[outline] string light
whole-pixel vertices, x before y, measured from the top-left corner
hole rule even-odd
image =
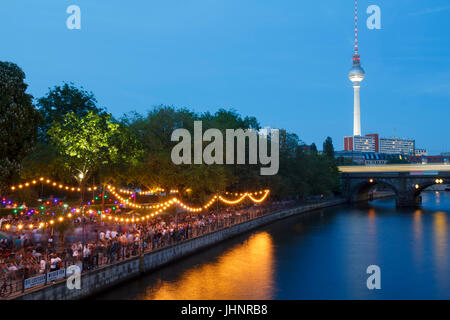
[[[119,193],[131,195],[137,193],[135,194],[147,196],[148,195],[153,195],[159,192],[164,192],[165,190],[165,189],[157,187],[146,191],[138,191],[140,192],[130,190],[122,189],[118,189],[118,191]],[[177,193],[180,192],[176,189],[172,189],[168,192],[171,194]]]
[[[108,191],[124,204],[133,208],[146,209],[157,209],[153,212],[148,214],[144,217],[125,218],[106,214],[108,210],[96,212],[100,214],[102,219],[107,219],[112,222],[113,219],[116,223],[120,222],[125,223],[144,222],[150,218],[160,214],[171,207],[177,205],[187,211],[197,213],[207,209],[214,204],[215,201],[219,200],[224,203],[230,205],[235,205],[243,201],[248,197],[253,203],[261,203],[268,197],[270,190],[259,191],[259,192],[234,193],[235,196],[240,196],[236,199],[227,199],[220,195],[214,195],[207,203],[200,207],[192,207],[184,203],[175,197],[167,201],[150,205],[135,204],[122,197],[116,192],[114,187],[107,185]],[[30,224],[29,227],[31,229],[35,227],[41,229],[49,225],[52,226],[56,223],[64,221],[64,216],[61,216],[55,220],[51,219],[48,223],[40,223],[39,226]],[[72,208],[66,216],[68,219],[76,217],[70,212],[80,213],[80,208]],[[19,188],[28,187],[31,183],[27,183],[16,186]],[[57,184],[49,179],[45,181],[48,184],[58,185]],[[4,228],[8,230],[12,227],[8,223]],[[23,229],[23,225],[20,224],[16,227],[20,230]],[[91,214],[95,213],[91,208],[88,212]],[[32,180],[31,184],[36,184],[37,180]],[[40,212],[34,209],[30,212],[38,213]],[[57,187],[61,188],[65,188],[64,184]],[[41,182],[45,180],[45,178],[41,178]],[[256,198],[259,194],[261,198]],[[42,206],[41,208],[42,212],[44,209]],[[227,191],[226,194],[230,194]]]
[[[263,196],[259,199],[255,199],[251,194],[248,194],[248,196],[252,201],[256,203],[260,203],[264,201],[267,197],[268,196],[270,191],[269,190],[265,190],[265,192]]]
[[[137,194],[142,195],[151,195],[155,194],[159,192],[163,192],[166,191],[162,188],[156,187],[156,188],[145,191],[142,191]]]
[[[159,203],[151,205],[142,205],[130,202],[129,200],[122,197],[116,192],[114,187],[108,185],[107,188],[121,203],[129,206],[133,208],[143,209],[145,208],[158,209],[162,207],[164,210],[171,206],[175,203],[184,209],[190,212],[200,212],[204,209],[209,208],[214,202],[217,198],[221,201],[227,204],[232,205],[237,204],[243,201],[248,197],[252,201],[256,203],[260,203],[264,201],[267,197],[270,191],[271,190],[259,191],[261,192],[248,193],[248,192],[240,194],[240,198],[234,200],[230,200],[223,197],[215,195],[208,203],[201,207],[191,207],[185,204],[176,198],[170,200],[163,203]],[[253,198],[253,195],[264,194],[260,199]],[[235,193],[236,197],[239,194]]]
[[[115,187],[113,187],[109,185],[107,185],[107,187],[108,191],[116,197],[121,203],[131,207],[141,209],[139,208],[144,208],[142,205],[136,204],[129,201],[129,200],[122,197],[116,192],[115,191]]]
[[[219,200],[227,204],[237,204],[241,202],[247,197],[247,193],[244,193],[241,197],[235,200],[228,200],[224,198],[221,196],[219,196]]]
[[[10,189],[11,191],[15,191],[19,189],[27,188],[31,186],[35,185],[39,182],[38,181],[42,183],[42,184],[46,184],[52,186],[56,188],[62,189],[73,192],[81,192],[81,188],[62,184],[47,178],[42,177],[37,180],[35,179],[31,181],[20,184],[16,186],[11,186]],[[88,188],[88,192],[92,190],[92,188]],[[96,188],[98,187],[93,187],[94,190],[98,189]]]
[[[120,189],[117,191],[123,194],[133,194],[136,192],[132,191],[131,191],[123,189]]]

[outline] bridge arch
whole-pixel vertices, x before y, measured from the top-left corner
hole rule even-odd
[[[423,191],[431,186],[439,184],[445,184],[450,182],[450,169],[449,171],[436,173],[436,172],[425,173],[419,172],[397,172],[399,173],[371,172],[343,173],[342,176],[344,195],[353,203],[371,200],[370,194],[370,190],[378,185],[383,185],[391,189],[395,196],[397,206],[402,207],[415,207],[421,204],[420,196]]]
[[[440,183],[437,182],[436,179],[429,179],[425,181],[421,181],[420,185],[419,183],[418,183],[413,186],[413,194],[415,204],[420,202],[419,199],[421,195],[424,191],[430,187],[435,185],[439,185]]]
[[[398,196],[399,192],[397,188],[394,184],[389,181],[385,179],[369,179],[361,181],[354,184],[350,191],[351,202],[359,202],[372,200],[370,196],[370,191],[377,186],[381,186],[386,187],[394,192],[396,198]]]

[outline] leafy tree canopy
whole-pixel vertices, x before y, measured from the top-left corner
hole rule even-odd
[[[54,122],[48,132],[52,142],[54,143],[60,155],[64,158],[67,165],[75,173],[75,177],[82,175],[81,181],[89,176],[94,169],[108,164],[117,160],[120,156],[120,151],[118,146],[115,142],[117,137],[120,133],[119,129],[120,125],[110,120],[112,115],[100,115],[90,110],[85,117],[81,117],[73,112],[67,113],[62,122]]]
[[[32,104],[32,96],[26,93],[27,86],[24,82],[25,74],[16,64],[8,62],[0,62],[0,189],[5,188],[13,179],[21,169],[22,160],[30,153],[35,145],[37,136],[37,124],[39,121],[39,115]]]
[[[334,148],[333,144],[332,139],[331,137],[327,137],[323,144],[323,151],[324,155],[330,159],[334,159]]]
[[[97,101],[93,93],[87,91],[82,88],[78,88],[72,83],[65,83],[61,86],[56,86],[50,89],[44,97],[38,99],[37,106],[43,119],[40,133],[43,139],[47,139],[46,134],[51,125],[55,122],[60,122],[64,119],[65,115],[71,112],[80,117],[84,117],[90,112],[99,113],[103,112],[103,109],[97,107]]]

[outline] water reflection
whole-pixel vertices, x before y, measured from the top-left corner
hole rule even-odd
[[[435,192],[436,200],[436,204],[440,204],[441,203],[440,192],[438,191]]]
[[[126,284],[98,298],[111,299],[303,299],[450,299],[450,239],[449,235],[450,221],[450,192],[441,192],[438,197],[434,192],[422,193],[423,200],[421,209],[396,209],[394,200],[379,200],[363,206],[343,206],[325,209],[317,213],[285,219],[254,232],[223,243],[137,280]],[[368,290],[366,286],[366,268],[373,264],[380,265],[382,272],[382,291]]]
[[[368,213],[368,231],[372,234],[376,234],[376,222],[377,224],[376,217],[376,212],[374,208],[369,208]]]
[[[148,288],[142,296],[137,296],[136,299],[157,300],[177,300],[192,299],[196,300],[207,299],[273,299],[273,277],[274,271],[273,242],[271,236],[266,231],[252,236],[244,243],[239,245],[224,253],[217,261],[198,265],[184,272],[177,279],[165,279]]]
[[[423,228],[424,230],[423,223],[423,214],[421,209],[418,209],[414,211],[413,216],[413,251],[415,260],[417,265],[421,267],[423,262],[423,253],[424,249],[423,238]]]
[[[449,254],[448,241],[449,243],[448,234],[448,229],[447,214],[441,211],[435,213],[433,221],[434,247],[434,257],[435,261],[436,271],[435,277],[439,282],[444,281],[448,285],[450,281],[449,276],[449,271],[448,264]],[[441,287],[441,284],[438,285]]]

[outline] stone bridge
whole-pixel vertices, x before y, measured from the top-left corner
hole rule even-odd
[[[450,183],[450,164],[411,165],[407,165],[385,165],[363,166],[343,166],[339,167],[343,184],[343,192],[350,202],[369,201],[369,191],[377,185],[385,186],[392,190],[395,194],[397,207],[408,207],[420,205],[420,193],[425,189],[435,184],[446,184]]]

